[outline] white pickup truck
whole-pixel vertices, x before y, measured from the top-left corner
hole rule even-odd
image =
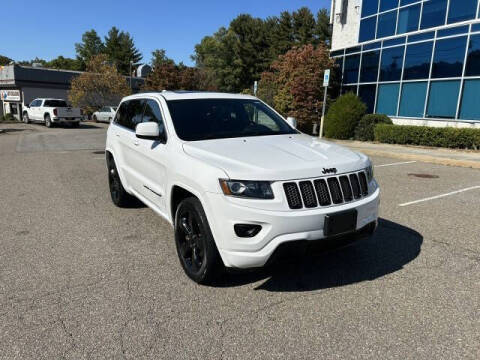
[[[72,108],[64,99],[39,98],[32,101],[29,105],[25,106],[22,115],[23,120],[25,123],[34,122],[43,122],[47,127],[51,127],[55,124],[60,123],[70,123],[73,127],[78,127],[82,118],[82,111],[78,108]]]

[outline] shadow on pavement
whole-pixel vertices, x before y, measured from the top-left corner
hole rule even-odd
[[[215,285],[219,287],[231,287],[264,280],[255,290],[278,291],[284,292],[295,291],[309,291],[347,285],[369,280],[373,280],[400,270],[419,255],[423,241],[423,236],[414,230],[396,223],[380,218],[378,228],[373,237],[355,243],[350,246],[334,250],[323,247],[321,241],[314,245],[319,245],[316,253],[308,252],[287,261],[279,262],[269,267],[250,272],[228,274]]]

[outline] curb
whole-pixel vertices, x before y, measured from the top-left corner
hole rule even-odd
[[[374,156],[381,156],[404,160],[411,160],[442,165],[460,167],[469,168],[480,169],[480,161],[461,160],[449,158],[438,157],[426,155],[409,154],[403,153],[385,151],[381,151],[359,148],[346,145],[349,147],[359,151],[367,155]]]

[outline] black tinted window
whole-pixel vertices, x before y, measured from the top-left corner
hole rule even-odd
[[[44,106],[47,107],[68,107],[68,105],[65,101],[61,100],[45,100],[45,102]]]
[[[194,99],[190,100],[182,100],[168,101],[168,105],[175,129],[178,135],[181,139],[189,141],[224,138],[289,134],[297,134],[296,130],[292,129],[284,120],[273,111],[261,102],[254,100],[232,99]]]
[[[131,100],[123,102],[120,106],[115,118],[116,123],[129,129],[135,130],[136,125],[142,121],[144,107],[145,101],[143,100],[138,100],[134,99],[136,100]]]
[[[155,100],[146,100],[145,109],[143,117],[143,122],[157,122],[159,125],[160,129],[160,133],[164,132],[164,124],[161,113],[160,108],[158,104]]]

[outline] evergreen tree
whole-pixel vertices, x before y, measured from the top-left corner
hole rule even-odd
[[[110,61],[115,65],[120,73],[125,75],[129,75],[130,67],[130,61],[134,64],[138,63],[142,58],[142,56],[137,48],[136,48],[133,40],[129,33],[121,31],[115,27],[112,27],[105,38],[105,53]]]
[[[318,41],[327,43],[329,45],[331,42],[331,38],[332,34],[330,24],[330,18],[328,13],[326,9],[322,9],[318,11],[315,29],[315,35]]]
[[[76,43],[75,47],[77,55],[77,59],[79,60],[81,70],[85,70],[87,65],[92,58],[98,55],[103,53],[104,49],[104,45],[101,39],[98,35],[96,31],[92,29],[92,30],[85,32],[82,36],[82,43]]]
[[[0,66],[8,65],[12,60],[9,58],[5,56],[0,55]]]
[[[303,45],[316,43],[316,40],[314,36],[315,28],[316,24],[314,16],[311,11],[307,7],[303,7],[293,13],[292,17],[293,19],[294,37],[296,44]]]

